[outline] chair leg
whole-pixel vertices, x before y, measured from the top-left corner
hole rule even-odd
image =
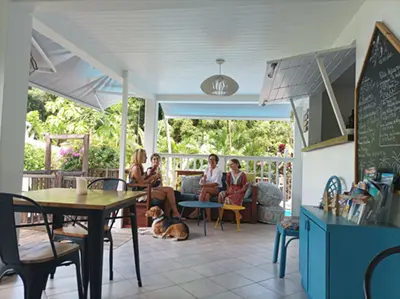
[[[286,235],[284,229],[282,233],[282,238],[280,246],[281,247],[280,262],[279,277],[282,278],[285,276],[286,260],[287,249],[286,244]]]
[[[240,232],[240,212],[238,211],[234,211],[235,215],[236,221],[238,232]]]
[[[78,293],[79,299],[86,299],[87,297],[86,298],[87,293],[85,293],[83,288],[82,273],[81,275],[82,268],[79,252],[77,252],[75,256],[72,260],[73,264],[74,263],[76,270],[77,281]]]
[[[41,299],[43,291],[45,287],[49,273],[49,269],[41,268],[38,267],[37,269],[32,269],[28,272],[24,274],[24,280],[23,278],[25,290],[25,299]]]
[[[278,259],[279,250],[280,240],[280,232],[277,224],[276,229],[276,233],[274,245],[273,260],[273,261],[271,262],[276,263]]]
[[[54,269],[50,274],[50,279],[54,279],[55,274],[56,272],[56,268],[54,268]]]
[[[107,236],[109,240],[110,247],[109,256],[109,280],[112,281],[113,279],[113,239],[110,231],[108,236]]]
[[[89,279],[89,260],[87,250],[86,251],[88,239],[86,238],[84,242],[84,246],[83,244],[80,244],[81,263],[82,275],[83,286],[84,298],[87,298],[88,293]]]

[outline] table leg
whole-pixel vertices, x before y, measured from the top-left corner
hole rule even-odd
[[[184,212],[185,207],[182,206],[182,208],[180,216],[180,220],[183,218]]]
[[[197,223],[198,227],[200,222],[200,218],[201,210],[203,209],[199,208],[198,208]]]
[[[131,223],[131,227],[133,243],[134,255],[135,263],[136,275],[139,288],[140,287],[142,287],[142,283],[140,270],[139,249],[138,230],[137,225],[136,206],[135,204],[131,206],[130,205]]]
[[[222,207],[220,210],[220,222],[221,230],[223,231],[224,230],[223,227],[223,220],[224,210]]]
[[[203,218],[204,226],[204,234],[206,237],[206,221],[207,223],[206,218],[206,213],[205,209],[202,209]]]
[[[88,245],[90,254],[87,255],[89,260],[90,296],[91,299],[97,299],[102,298],[102,284],[103,262],[104,231],[105,217],[104,211],[91,211],[88,218],[88,238],[89,240]]]

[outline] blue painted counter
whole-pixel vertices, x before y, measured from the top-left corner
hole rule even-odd
[[[357,225],[345,219],[311,206],[301,206],[300,223],[299,267],[303,286],[310,299],[364,299],[363,292],[363,279],[366,268],[375,255],[387,248],[400,245],[400,229],[392,226]],[[377,267],[373,277],[372,284],[373,299],[389,299],[400,298],[400,255],[387,258]]]

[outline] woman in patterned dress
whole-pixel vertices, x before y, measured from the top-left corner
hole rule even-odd
[[[226,182],[227,186],[227,190],[219,193],[218,199],[219,203],[235,205],[242,205],[244,197],[247,188],[248,182],[247,184],[246,174],[240,170],[241,166],[239,161],[236,159],[230,159],[230,167],[231,171],[227,175]]]

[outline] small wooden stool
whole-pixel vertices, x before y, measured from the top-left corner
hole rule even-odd
[[[216,229],[220,223],[220,225],[222,230],[223,230],[223,218],[224,210],[230,210],[234,212],[235,214],[236,221],[238,230],[239,233],[240,231],[240,212],[241,210],[245,210],[245,207],[236,205],[232,205],[224,204],[222,208],[220,208],[219,215],[219,217],[216,222],[215,227]]]
[[[286,258],[287,248],[291,241],[296,240],[294,239],[299,239],[299,217],[290,217],[276,224],[276,234],[274,247],[273,258],[273,263],[276,263],[278,259],[279,247],[281,251],[280,256],[280,262],[279,277],[282,278],[285,276]],[[292,237],[286,243],[286,236]]]

